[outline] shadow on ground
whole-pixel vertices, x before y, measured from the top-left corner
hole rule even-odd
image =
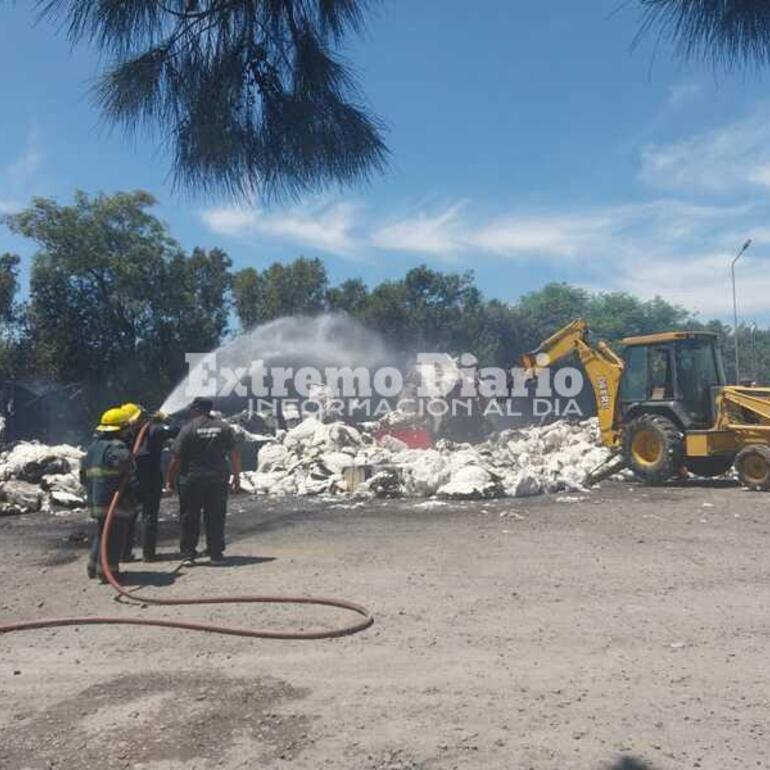
[[[239,567],[272,562],[276,560],[275,557],[249,556],[239,555],[234,555],[232,556],[226,556],[224,567]],[[204,561],[201,566],[207,566]]]
[[[605,765],[600,768],[600,770],[656,770],[654,766],[638,758],[630,756],[625,756],[620,758],[610,765]]]

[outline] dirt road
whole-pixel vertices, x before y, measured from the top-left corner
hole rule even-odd
[[[131,565],[135,583],[149,594],[308,593],[339,596],[371,606],[376,624],[360,636],[324,642],[270,642],[133,627],[73,627],[0,637],[0,768],[275,768],[361,770],[640,768],[706,768],[720,770],[770,767],[768,638],[770,634],[770,497],[719,484],[653,489],[613,482],[590,494],[464,504],[377,502],[364,505],[238,499],[229,523],[231,563],[226,568],[199,566],[171,576],[172,560],[152,566]],[[0,520],[0,622],[47,615],[108,614],[209,618],[239,624],[294,626],[333,624],[347,618],[333,610],[290,608],[204,608],[189,610],[138,608],[114,602],[110,589],[85,580],[85,520],[34,516]],[[166,551],[174,552],[172,520],[164,526]]]

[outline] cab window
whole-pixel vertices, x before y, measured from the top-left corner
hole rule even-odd
[[[650,379],[647,397],[651,400],[664,400],[673,398],[673,379],[671,375],[671,365],[670,348],[666,347],[649,348],[649,365]]]
[[[710,339],[693,339],[679,343],[676,352],[676,360],[679,392],[686,410],[696,422],[710,423],[712,415],[712,387],[724,384],[724,378],[719,359],[715,352],[715,347]]]
[[[668,346],[654,347],[642,345],[629,347],[624,354],[625,367],[621,385],[621,401],[628,402],[655,400],[669,400],[673,398],[673,384],[671,350]]]
[[[642,346],[637,346],[626,349],[624,356],[625,365],[621,385],[620,401],[641,401],[646,400],[647,396],[649,377],[648,378],[647,348]]]

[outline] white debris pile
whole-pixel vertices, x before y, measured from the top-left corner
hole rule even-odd
[[[343,492],[347,489],[343,476],[347,468],[386,462],[390,454],[377,446],[372,436],[344,423],[323,423],[315,418],[308,418],[290,430],[278,433],[273,442],[261,447],[258,457],[258,469],[254,472],[245,472],[242,476],[242,486],[248,491],[278,495],[289,494],[309,495],[313,494]]]
[[[365,423],[354,427],[340,422],[324,423],[315,418],[308,418],[292,429],[278,434],[274,441],[260,448],[257,471],[243,473],[243,486],[250,492],[277,495],[305,495],[353,492],[363,495],[459,499],[469,499],[524,496],[563,490],[581,490],[587,473],[608,458],[608,452],[599,443],[596,419],[579,423],[557,422],[547,426],[504,431],[477,445],[462,444],[441,440],[432,449],[409,449],[404,442],[391,435],[381,435],[382,423]]]
[[[85,453],[80,449],[66,444],[50,446],[36,442],[21,442],[0,454],[0,515],[4,515],[78,508],[85,504],[85,494],[79,480],[80,462]]]

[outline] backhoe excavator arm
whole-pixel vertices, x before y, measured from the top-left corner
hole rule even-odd
[[[541,343],[537,349],[521,356],[521,366],[527,370],[529,376],[536,376],[538,372],[566,357],[573,352],[577,353],[593,389],[596,403],[598,420],[602,442],[609,447],[617,447],[620,442],[617,411],[620,381],[624,366],[623,362],[606,343],[600,341],[594,346],[588,342],[588,324],[583,320],[578,318]]]

